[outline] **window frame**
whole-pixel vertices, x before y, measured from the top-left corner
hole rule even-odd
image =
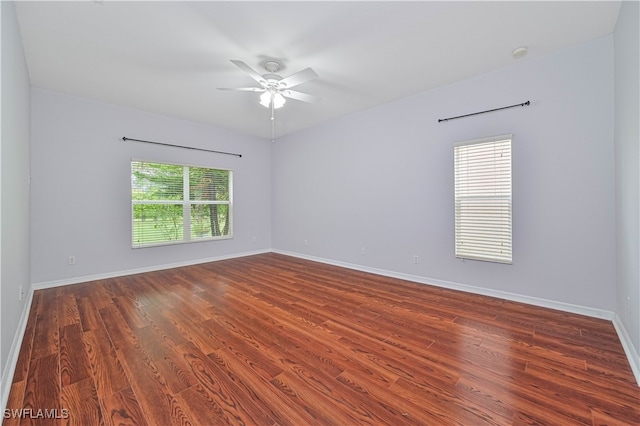
[[[454,237],[455,257],[464,260],[476,260],[504,264],[513,264],[513,134],[503,134],[499,135],[457,142],[454,145]],[[509,151],[508,174],[503,173],[498,176],[504,178],[508,175],[508,197],[502,185],[496,184],[492,187],[495,192],[502,188],[500,195],[478,197],[477,195],[464,197],[459,194],[459,175],[461,168],[458,164],[458,151],[460,147],[475,145],[496,143],[509,140]],[[499,203],[507,201],[508,219],[503,222],[509,225],[507,231],[492,231],[493,235],[487,236],[483,239],[481,244],[477,244],[475,249],[463,250],[464,243],[461,239],[462,234],[466,232],[462,230],[463,216],[461,212],[463,201],[483,200],[479,203],[495,201],[494,207],[504,214],[504,209]],[[495,253],[496,246],[492,244],[499,239],[495,236],[502,232],[505,236],[504,241],[508,243],[508,253]],[[495,163],[495,156],[485,162],[485,167],[493,167],[488,162]],[[484,252],[479,248],[483,243],[493,247],[486,248]]]
[[[183,244],[232,239],[233,237],[233,170],[225,168],[204,166],[200,165],[142,159],[136,158],[131,158],[129,164],[129,172],[130,174],[129,185],[130,192],[129,197],[131,205],[130,214],[130,237],[131,247],[135,249]],[[182,200],[133,200],[133,182],[132,178],[133,170],[133,163],[137,162],[182,167],[183,177]],[[134,240],[134,222],[135,218],[134,205],[182,205],[183,219],[182,239],[170,240],[148,243],[136,243]],[[190,193],[189,168],[196,168],[225,171],[228,172],[228,185],[229,195],[228,200],[191,200]],[[229,222],[227,235],[203,237],[192,237],[191,226],[192,222],[191,205],[228,205],[227,218]]]

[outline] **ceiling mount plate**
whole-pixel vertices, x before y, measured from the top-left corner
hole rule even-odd
[[[274,61],[267,61],[264,63],[264,67],[269,73],[273,74],[277,72],[281,69],[281,65],[278,62]]]

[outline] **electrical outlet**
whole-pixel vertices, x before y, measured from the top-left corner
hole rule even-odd
[[[75,265],[76,263],[76,257],[74,256],[69,256],[68,260],[68,264],[71,265]]]
[[[366,253],[366,249],[363,245],[361,248],[361,255],[365,255]]]
[[[23,300],[24,294],[23,287],[21,284],[19,287],[19,293],[18,300],[21,301]]]
[[[304,246],[308,246],[308,240],[306,239],[303,240]]]
[[[257,237],[255,236],[252,237],[252,242],[255,243],[256,243],[257,239]]]
[[[415,255],[413,257],[413,262],[414,264],[418,264],[419,262],[419,256]]]

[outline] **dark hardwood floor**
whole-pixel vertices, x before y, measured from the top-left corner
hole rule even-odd
[[[640,392],[611,322],[383,277],[274,254],[266,254],[188,267],[36,291],[9,398],[8,409],[25,409],[22,419],[5,419],[3,424],[153,425],[186,424],[329,425],[526,425],[640,425]],[[58,419],[33,418],[48,413]]]

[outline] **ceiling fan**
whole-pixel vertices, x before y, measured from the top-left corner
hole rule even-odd
[[[261,75],[242,61],[238,60],[231,60],[235,65],[259,83],[260,87],[218,88],[220,90],[248,91],[253,92],[262,92],[260,99],[260,104],[267,108],[276,109],[281,108],[285,103],[287,98],[309,103],[314,103],[320,100],[320,97],[289,89],[319,77],[311,68],[306,68],[288,77],[284,78],[276,74],[281,68],[281,64],[273,60],[266,61],[263,65],[267,73]]]

